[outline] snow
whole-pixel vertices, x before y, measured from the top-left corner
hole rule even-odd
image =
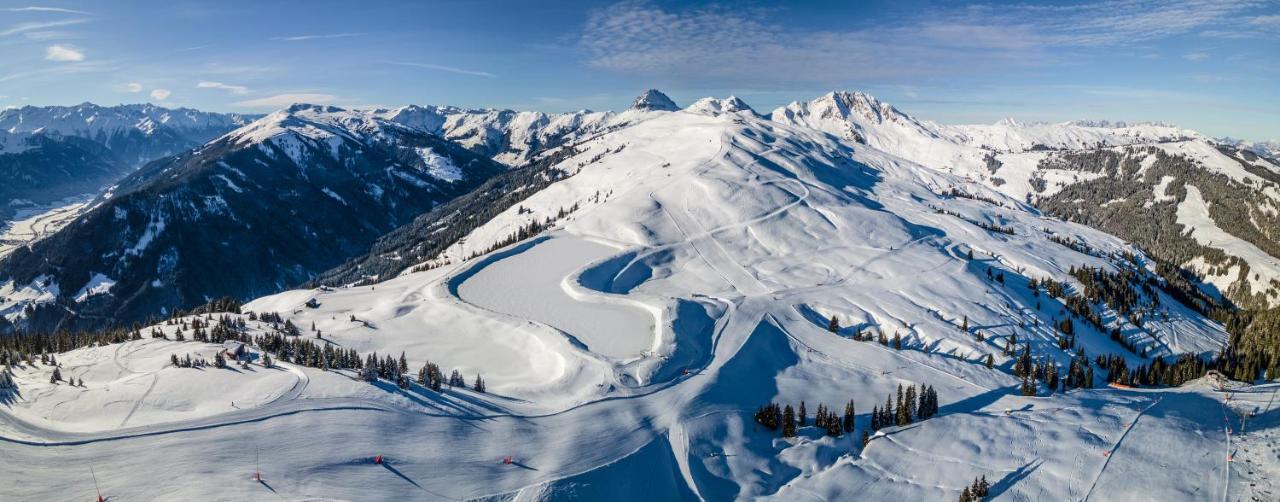
[[[1028,290],[1028,278],[1066,278],[1070,266],[1123,267],[1101,256],[1135,250],[1112,235],[1050,218],[970,178],[926,166],[819,128],[726,110],[719,106],[655,113],[576,144],[581,151],[555,167],[569,175],[474,230],[428,269],[362,287],[289,291],[251,301],[244,310],[281,313],[317,343],[407,358],[413,370],[428,361],[489,381],[490,395],[455,389],[443,394],[356,382],[349,374],[303,368],[187,371],[156,364],[171,352],[207,350],[201,343],[144,340],[62,354],[65,365],[108,373],[86,375],[86,392],[44,385],[48,375],[33,369],[20,386],[29,408],[0,404],[0,439],[14,479],[40,479],[56,459],[59,473],[87,471],[91,461],[104,494],[122,499],[560,499],[578,496],[593,499],[956,499],[960,486],[985,474],[999,498],[1049,500],[1207,499],[1248,493],[1245,478],[1227,466],[1221,395],[1207,385],[1157,390],[1102,389],[1020,397],[1001,343],[1014,332],[1038,354],[1064,364],[1070,354],[1057,348],[1060,302]],[[933,384],[941,398],[942,415],[915,425],[883,429],[864,449],[857,434],[828,439],[811,426],[787,440],[752,424],[752,411],[768,401],[836,406],[855,400],[859,432],[867,427],[869,411],[900,385]],[[1215,353],[1227,339],[1223,328],[1161,295],[1169,321],[1147,319],[1141,329],[1105,308],[1103,317],[1152,354]],[[27,501],[94,493],[91,478],[0,485],[0,498]],[[1081,321],[1076,330],[1088,354],[1118,353],[1133,365],[1144,361]],[[485,252],[528,223],[552,218],[552,229],[533,239]],[[853,99],[847,104],[867,116],[915,128],[887,107]],[[902,350],[850,339],[859,328],[903,337]],[[1049,240],[1050,234],[1080,240],[1099,252],[1087,256]],[[1280,469],[1269,457],[1253,478],[1272,478]],[[988,337],[982,341],[957,327],[962,317]],[[250,481],[256,451],[266,482]],[[1014,235],[986,231],[974,222],[1010,227]],[[943,195],[954,188],[995,202]],[[105,406],[122,399],[99,419],[84,411]],[[844,328],[833,334],[825,325],[834,314]],[[1005,275],[1003,284],[987,278],[987,266]],[[114,382],[110,399],[94,382]],[[173,382],[147,394],[148,381]],[[196,480],[157,484],[155,477]],[[980,363],[990,353],[997,368]]]
[[[99,273],[94,273],[91,278],[73,297],[77,303],[83,302],[92,296],[103,294],[109,294],[110,290],[117,282],[103,274]]]
[[[1170,183],[1177,179],[1174,176],[1164,175],[1156,186],[1153,188],[1154,202],[1168,202],[1176,200],[1176,197],[1167,193],[1167,189]]]
[[[1198,188],[1192,185],[1186,185],[1186,198],[1178,205],[1176,213],[1176,222],[1184,227],[1184,234],[1188,234],[1200,244],[1221,250],[1230,255],[1239,257],[1249,264],[1250,274],[1247,278],[1252,293],[1265,293],[1271,286],[1271,281],[1280,279],[1280,259],[1271,256],[1253,244],[1222,230],[1211,218],[1209,208]]]
[[[461,180],[463,174],[461,169],[453,163],[450,158],[436,154],[430,147],[423,148],[415,148],[415,151],[422,160],[428,173],[432,176],[445,181],[452,182]]]
[[[579,301],[566,277],[583,265],[612,256],[618,249],[565,235],[536,242],[530,248],[481,266],[457,286],[457,293],[460,298],[475,305],[518,318],[536,320],[571,334],[590,351],[612,358],[625,359],[637,357],[655,345],[655,319],[647,312],[635,306],[601,301],[589,302],[590,295],[578,294],[587,298]]]

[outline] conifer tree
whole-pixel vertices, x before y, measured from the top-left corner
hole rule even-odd
[[[993,368],[994,362],[994,357],[992,354],[988,354],[985,361],[985,366],[989,369]]]
[[[855,412],[854,401],[850,400],[846,405],[842,424],[844,432],[850,433],[854,430]]]
[[[833,314],[830,319],[828,327],[829,331],[833,333],[837,333],[840,328],[838,320],[834,314]]]
[[[791,438],[796,436],[796,432],[795,413],[793,409],[790,405],[786,405],[783,412],[782,433],[782,437]]]
[[[802,427],[806,426],[807,420],[807,412],[804,400],[802,400],[799,406],[798,411],[798,426]]]
[[[486,392],[485,388],[485,384],[481,376],[477,374],[474,385],[474,390],[478,393],[484,393]]]
[[[55,384],[62,380],[62,377],[59,368],[55,367],[52,373],[50,382]]]

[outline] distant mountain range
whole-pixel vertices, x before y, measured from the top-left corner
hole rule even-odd
[[[251,121],[255,116],[201,112],[189,109],[169,109],[152,105],[126,105],[107,107],[86,103],[74,106],[59,106],[10,108],[0,111],[0,220],[19,207],[47,204],[70,196],[96,192],[147,162],[193,148]]]

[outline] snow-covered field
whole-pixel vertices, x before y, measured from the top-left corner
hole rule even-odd
[[[50,479],[55,470],[58,483],[4,483],[0,500],[71,499],[93,495],[92,466],[104,493],[116,500],[257,499],[728,500],[954,499],[975,476],[986,476],[1001,500],[1233,500],[1262,489],[1248,484],[1280,473],[1275,456],[1257,455],[1246,477],[1226,461],[1232,450],[1223,420],[1235,420],[1215,388],[1204,382],[1167,390],[1096,389],[1021,398],[1003,346],[1014,334],[1040,357],[1066,364],[1053,323],[1066,314],[1060,301],[1028,289],[1030,278],[1067,279],[1070,266],[1120,267],[1106,256],[1133,249],[1110,235],[1048,218],[993,189],[816,130],[733,111],[734,102],[702,102],[697,111],[665,112],[586,142],[558,167],[572,174],[476,229],[447,255],[451,264],[365,287],[291,291],[253,301],[244,310],[279,313],[302,329],[304,338],[381,357],[404,352],[412,373],[428,361],[487,380],[489,394],[364,384],[346,373],[283,365],[280,370],[195,370],[164,367],[168,353],[213,349],[193,342],[145,340],[60,354],[66,372],[84,372],[86,390],[49,385],[45,367],[26,369],[20,396],[1,406],[0,479]],[[1132,342],[1156,355],[1216,352],[1226,340],[1224,329],[1161,295],[1162,316],[1137,327],[1111,311],[1105,315]],[[756,407],[771,402],[841,408],[854,400],[857,432],[832,439],[811,426],[786,440],[752,422]],[[942,413],[922,423],[883,429],[863,447],[870,411],[903,384],[935,387]],[[543,221],[577,205],[545,235],[467,260],[532,221]],[[1118,353],[1135,366],[1145,360],[1079,321],[1079,343],[1090,355]],[[1265,445],[1279,414],[1266,404],[1250,437],[1255,451]],[[901,350],[851,338],[862,329],[902,338]],[[99,418],[79,417],[116,399],[137,404],[136,413],[115,404]],[[1088,256],[1048,239],[1066,236],[1097,250]],[[943,195],[953,188],[988,200]],[[252,481],[256,459],[265,480]],[[826,329],[833,315],[841,329]]]

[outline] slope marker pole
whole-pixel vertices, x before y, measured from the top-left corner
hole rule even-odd
[[[101,494],[100,488],[96,479],[96,472],[95,474],[92,464],[90,467],[91,475],[95,485],[95,490],[97,494],[97,502],[105,502]]]

